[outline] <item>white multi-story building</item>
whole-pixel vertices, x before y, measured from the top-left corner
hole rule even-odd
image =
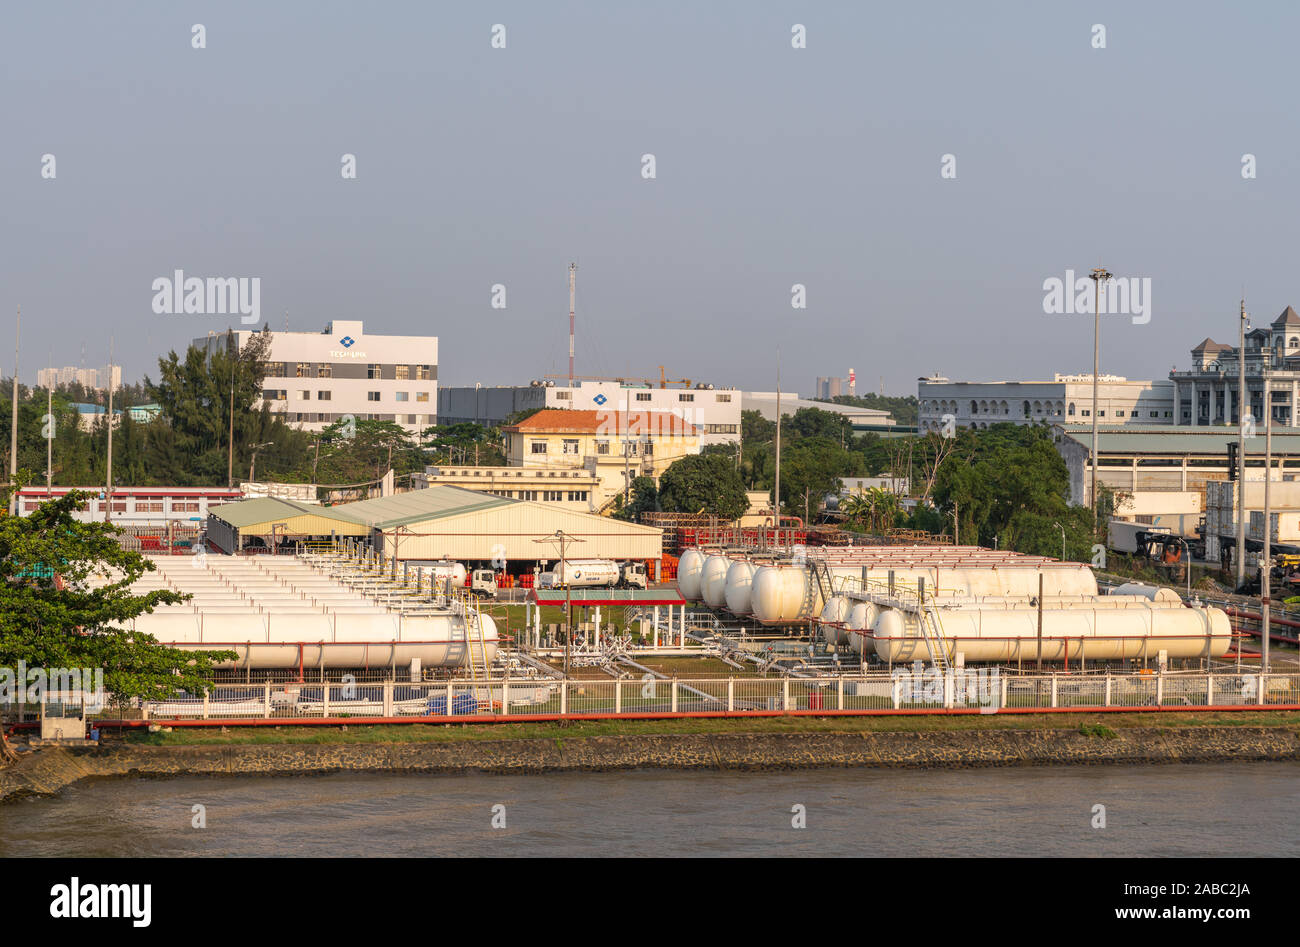
[[[1093,381],[1091,373],[1074,375],[1057,373],[1052,381],[953,382],[939,375],[918,378],[918,431],[922,434],[943,429],[946,417],[951,417],[956,426],[982,428],[998,423],[1031,424],[1069,424],[1092,423]],[[1100,425],[1174,424],[1174,390],[1172,382],[1128,380],[1122,376],[1102,374],[1098,378],[1098,421]]]
[[[348,416],[360,420],[391,420],[413,433],[437,423],[437,374],[438,338],[430,336],[395,336],[364,333],[362,321],[335,320],[320,332],[273,332],[267,370],[263,386],[263,399],[291,425],[317,431]],[[233,338],[237,352],[247,344],[252,334],[249,330],[233,330],[194,340],[194,345],[207,351],[218,350]]]
[[[513,414],[523,411],[546,408],[591,411],[669,414],[680,418],[700,431],[700,445],[735,443],[740,439],[741,393],[734,389],[725,389],[701,384],[694,387],[656,387],[612,381],[580,381],[571,386],[548,382],[535,382],[528,386],[505,386],[443,387],[438,394],[438,417],[441,424],[472,422],[487,425],[500,424]]]

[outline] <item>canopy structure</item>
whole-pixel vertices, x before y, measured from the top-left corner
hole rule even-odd
[[[673,586],[647,590],[629,589],[571,589],[567,591],[563,589],[532,589],[528,599],[538,605],[563,605],[567,602],[579,606],[684,606],[687,602]]]

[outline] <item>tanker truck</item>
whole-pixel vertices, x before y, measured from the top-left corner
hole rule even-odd
[[[588,559],[570,559],[558,563],[553,570],[554,587],[589,588],[629,588],[646,589],[648,584],[646,567],[644,563],[630,561],[618,564],[612,560]]]

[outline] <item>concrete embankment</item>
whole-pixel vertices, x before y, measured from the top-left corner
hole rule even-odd
[[[1088,733],[1077,730],[995,730],[928,732],[797,733],[592,736],[575,739],[521,739],[399,743],[161,746],[122,744],[99,747],[40,749],[0,771],[0,800],[55,793],[80,779],[131,776],[156,777],[202,775],[302,775],[348,771],[528,773],[652,769],[756,771],[824,767],[952,768],[1025,765],[1300,760],[1300,732],[1286,727],[1184,727],[1180,728],[1136,728]]]

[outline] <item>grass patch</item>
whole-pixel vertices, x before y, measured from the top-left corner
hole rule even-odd
[[[590,737],[613,736],[709,734],[929,732],[994,730],[1075,729],[1098,737],[1115,737],[1119,731],[1136,727],[1286,727],[1300,731],[1300,712],[1193,712],[1177,712],[1085,715],[1043,714],[1007,715],[847,717],[842,718],[788,717],[737,719],[612,720],[493,724],[431,724],[352,726],[347,729],[318,727],[234,728],[227,733],[205,728],[175,728],[170,734],[128,730],[120,737],[133,744],[165,746],[205,745],[310,744],[450,742],[471,740],[550,739],[562,748],[562,740],[579,740]]]

